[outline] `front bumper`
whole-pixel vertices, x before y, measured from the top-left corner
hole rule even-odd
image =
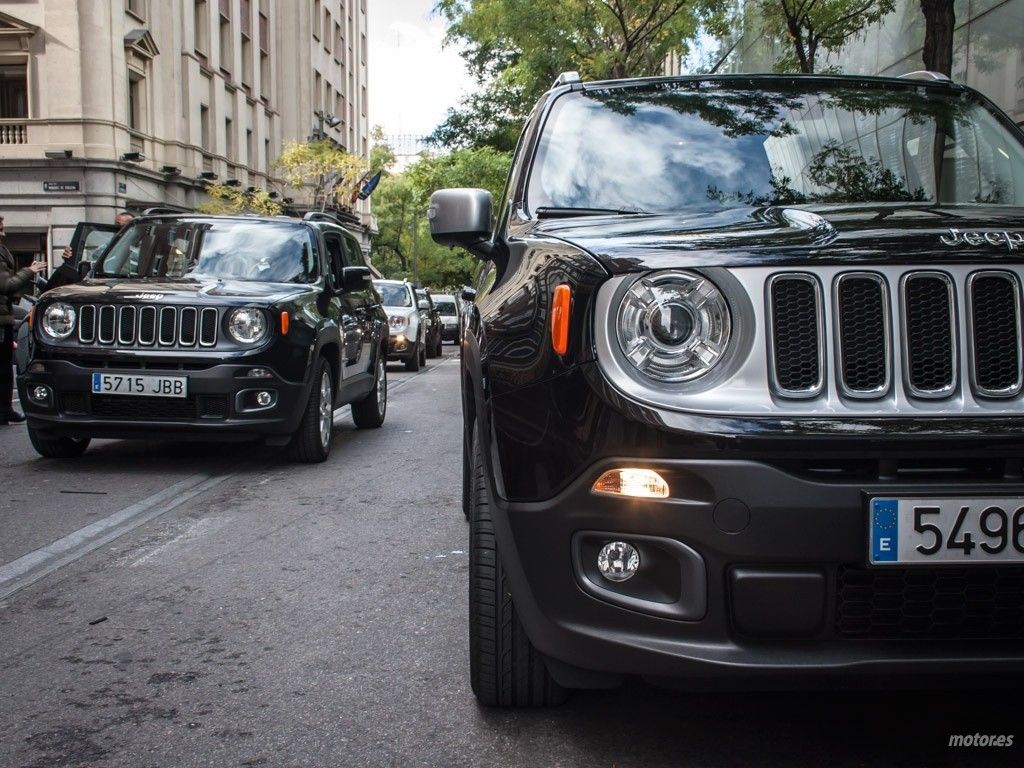
[[[389,336],[388,343],[388,360],[405,360],[410,358],[416,354],[416,346],[415,339],[409,336],[405,333],[393,333]]]
[[[884,570],[868,566],[868,500],[871,496],[1024,497],[1024,448],[1015,424],[990,422],[985,430],[952,423],[943,437],[896,433],[830,434],[823,423],[804,433],[794,423],[729,434],[738,422],[723,419],[717,434],[705,418],[697,431],[673,429],[612,402],[588,377],[576,371],[492,400],[488,475],[498,544],[518,613],[534,645],[551,660],[557,678],[566,668],[671,680],[695,687],[818,684],[851,677],[885,684],[969,680],[1024,671],[1024,565]],[[653,468],[669,481],[670,499],[634,500],[592,494],[591,487],[605,469],[634,466]],[[596,574],[595,553],[602,543],[620,539],[636,544],[644,561],[658,565],[650,577],[613,585]]]
[[[266,366],[259,366],[271,372],[271,378],[245,376],[253,367],[252,363],[194,366],[190,369],[118,368],[115,361],[100,369],[65,360],[43,360],[36,363],[31,371],[18,377],[18,390],[30,427],[48,436],[62,436],[124,439],[160,437],[164,439],[215,440],[247,440],[261,437],[285,440],[297,430],[308,397],[309,383],[288,381]],[[107,395],[96,395],[91,392],[92,374],[97,371],[133,375],[187,376],[188,380],[188,397],[184,399]],[[254,392],[269,391],[274,399],[270,406],[259,408],[254,399]],[[34,398],[33,391],[40,384],[50,389],[51,396],[42,402]]]

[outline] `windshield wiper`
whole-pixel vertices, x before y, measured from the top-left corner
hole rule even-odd
[[[647,212],[637,208],[624,208],[616,209],[580,207],[563,207],[544,206],[534,209],[538,218],[557,218],[583,216],[616,215],[647,215]]]

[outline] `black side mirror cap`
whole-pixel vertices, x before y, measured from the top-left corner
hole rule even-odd
[[[372,282],[372,275],[368,267],[357,266],[355,267],[345,267],[342,271],[342,290],[363,290],[369,287]]]
[[[461,290],[461,297],[464,301],[471,302],[475,301],[477,293],[475,289],[466,287]]]

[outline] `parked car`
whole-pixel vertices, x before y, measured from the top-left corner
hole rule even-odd
[[[426,331],[415,290],[409,282],[402,280],[375,280],[374,285],[381,297],[389,324],[388,359],[402,361],[407,371],[416,371],[426,364]]]
[[[326,215],[313,213],[305,219],[188,215],[141,216],[118,234],[97,257],[92,277],[81,283],[52,290],[39,299],[18,386],[32,444],[43,457],[68,458],[83,454],[92,438],[243,440],[260,438],[272,445],[287,445],[294,460],[321,462],[330,454],[334,409],[350,402],[357,427],[380,427],[386,415],[387,321],[356,238]]]
[[[478,189],[435,193],[429,217],[436,242],[465,247],[483,260],[463,351],[464,446],[463,507],[470,519],[470,668],[473,691],[489,706],[557,703],[568,688],[614,686],[627,674],[688,686],[794,685],[877,678],[889,683],[1017,680],[1024,667],[1024,479],[1021,307],[1024,243],[1024,134],[1001,110],[972,89],[927,74],[905,79],[757,76],[670,78],[592,83],[567,75],[542,99],[526,125],[493,232],[490,195]]]
[[[434,305],[438,312],[442,323],[442,341],[451,341],[457,344],[461,342],[461,311],[455,297],[449,294],[439,294],[433,297]]]
[[[431,358],[438,357],[442,354],[443,334],[443,325],[440,314],[435,306],[429,289],[417,288],[416,293],[421,316],[425,330],[426,355]]]

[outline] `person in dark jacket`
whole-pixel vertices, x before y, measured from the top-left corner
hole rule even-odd
[[[48,279],[43,292],[59,287],[79,283],[83,277],[73,264],[74,255],[71,246],[67,245],[62,252],[63,262]],[[127,211],[122,211],[115,217],[115,224],[119,227],[123,227],[134,219],[134,215]]]
[[[14,325],[13,306],[20,298],[20,293],[33,282],[36,275],[45,271],[47,264],[43,261],[36,261],[29,267],[18,270],[16,259],[3,244],[4,231],[4,219],[0,215],[0,425],[24,421],[25,416],[13,408],[13,331]]]

